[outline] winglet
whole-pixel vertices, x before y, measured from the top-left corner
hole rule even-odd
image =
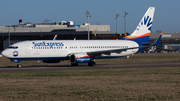
[[[58,39],[57,38],[57,35],[55,35],[53,39],[54,40]]]
[[[156,40],[154,44],[150,45],[152,46],[154,46],[158,45],[163,34],[163,31],[159,36],[157,40]]]

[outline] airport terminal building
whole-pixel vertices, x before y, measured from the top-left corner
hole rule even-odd
[[[73,25],[73,23],[71,22],[67,22],[63,21],[60,23],[48,23],[35,24],[27,23],[22,25],[12,26],[0,26],[0,51],[1,51],[9,46],[9,44],[12,44],[16,42],[28,40],[52,40],[56,34],[57,36],[58,34],[57,40],[75,40],[73,39],[80,40],[87,40],[88,38],[88,25],[89,27],[89,31],[90,39],[93,40],[102,40],[106,39],[111,40],[119,39],[125,36],[124,35],[124,34],[117,33],[116,31],[110,31],[110,25],[91,25],[87,24],[79,25]],[[180,33],[164,33],[161,39],[160,44],[156,47],[151,48],[153,49],[149,49],[154,52],[159,52],[166,49],[167,51],[168,49],[167,45],[176,44],[174,45],[179,45],[180,39]],[[155,41],[156,39],[160,34],[161,33],[151,33],[150,37],[150,41]],[[148,51],[150,50],[145,50]]]
[[[110,31],[110,25],[90,25],[87,23],[86,23],[82,25],[74,25],[72,21],[67,21],[69,22],[63,21],[62,21],[59,23],[39,23],[35,24],[29,23],[21,24],[23,23],[19,19],[19,25],[7,26],[0,26],[0,51],[1,51],[9,46],[9,44],[12,44],[16,42],[28,40],[52,40],[56,34],[57,36],[58,34],[57,40],[75,40],[73,39],[80,40],[84,40],[88,39],[88,29],[89,31],[90,39],[114,39],[123,37],[120,35],[115,31]],[[89,26],[89,30],[88,28]]]

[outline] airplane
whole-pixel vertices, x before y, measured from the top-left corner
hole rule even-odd
[[[20,63],[20,61],[27,60],[41,60],[45,63],[58,63],[61,61],[66,60],[70,60],[72,66],[76,66],[80,63],[88,63],[89,66],[94,66],[95,64],[95,59],[110,58],[115,58],[119,57],[126,56],[136,53],[140,53],[142,50],[151,46],[154,46],[158,44],[160,40],[163,33],[160,34],[156,41],[152,44],[149,40],[153,19],[154,15],[155,7],[149,7],[136,28],[132,34],[130,35],[117,40],[56,40],[57,36],[52,40],[44,40],[24,41],[15,43],[11,45],[7,49],[3,50],[1,54],[5,57],[9,59],[13,62]],[[17,68],[21,68],[21,64],[17,64]]]

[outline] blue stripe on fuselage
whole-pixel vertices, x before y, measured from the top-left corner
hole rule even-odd
[[[118,40],[130,40],[136,42],[139,46],[139,47],[143,46],[142,43],[150,43],[149,38],[149,36],[145,36],[143,37],[131,39],[129,38],[122,38]],[[145,48],[139,48],[137,52],[138,53],[139,53]]]

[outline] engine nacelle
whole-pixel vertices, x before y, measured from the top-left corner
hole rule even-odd
[[[90,58],[88,54],[87,56],[86,52],[85,54],[81,53],[77,54],[72,54],[70,57],[70,62],[73,63],[89,63],[90,62]]]
[[[56,59],[51,59],[49,60],[42,60],[42,62],[47,63],[58,63],[62,60]]]

